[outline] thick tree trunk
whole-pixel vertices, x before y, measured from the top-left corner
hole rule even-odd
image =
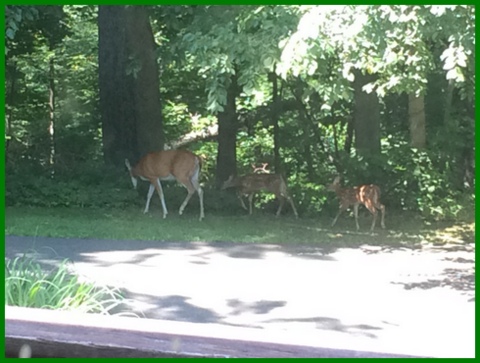
[[[162,117],[159,84],[159,77],[158,66],[155,51],[156,46],[147,11],[144,6],[127,6],[126,11],[127,46],[129,51],[129,56],[130,60],[127,64],[127,72],[132,74],[133,78],[132,89],[135,108],[135,115],[137,135],[137,146],[139,155],[156,150],[163,149],[164,141],[163,122]]]
[[[365,154],[379,154],[381,149],[380,140],[380,107],[378,97],[375,92],[368,93],[363,90],[362,87],[367,84],[374,81],[376,77],[375,75],[364,75],[359,71],[355,71],[355,80],[353,84],[355,101],[354,106],[354,115],[355,147],[358,152]]]
[[[102,123],[104,159],[107,164],[123,166],[125,157],[136,159],[147,152],[163,148],[164,139],[159,88],[159,76],[155,53],[155,44],[146,9],[142,6],[100,6],[98,19],[99,31],[99,70],[100,104]]]
[[[227,90],[227,102],[224,108],[224,111],[218,114],[218,141],[217,162],[216,177],[217,186],[219,186],[232,175],[236,175],[236,139],[238,126],[236,108],[236,99],[238,92],[238,88],[236,75],[231,77],[231,82]]]
[[[422,149],[426,147],[426,136],[425,115],[425,111],[424,96],[422,95],[417,97],[413,94],[409,94],[409,101],[408,105],[410,133],[411,145],[414,148]]]
[[[123,166],[125,156],[132,157],[138,157],[136,128],[134,114],[134,103],[132,91],[132,79],[126,75],[126,70],[128,55],[126,47],[126,31],[125,26],[126,18],[124,6],[99,6],[98,17],[99,41],[99,89],[104,159],[106,164]]]

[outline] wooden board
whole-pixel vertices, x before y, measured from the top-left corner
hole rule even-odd
[[[20,349],[25,344],[29,346],[33,357],[160,357],[408,357],[403,355],[351,350],[347,347],[340,349],[293,344],[279,343],[267,337],[265,332],[251,329],[189,323],[127,317],[107,316],[48,310],[13,307],[5,306],[5,357],[18,357]]]

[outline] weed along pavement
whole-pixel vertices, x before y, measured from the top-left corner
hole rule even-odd
[[[474,357],[474,305],[474,244],[413,249],[376,247],[366,245],[359,248],[322,249],[321,245],[291,245],[183,242],[94,240],[6,236],[6,258],[33,253],[42,264],[54,266],[66,258],[73,262],[72,267],[76,273],[97,283],[121,288],[127,300],[128,308],[140,317],[253,329],[273,339],[286,340],[293,344],[434,357]]]

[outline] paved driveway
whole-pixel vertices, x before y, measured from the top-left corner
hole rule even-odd
[[[66,258],[71,260],[77,273],[98,283],[122,288],[128,300],[129,307],[139,315],[150,318],[258,329],[270,337],[288,337],[289,342],[317,346],[438,357],[474,357],[474,246],[470,245],[457,248],[389,249],[367,246],[360,248],[328,250],[313,246],[296,246],[223,243],[92,240],[6,236],[6,257],[11,258],[33,250],[42,263],[53,265]]]

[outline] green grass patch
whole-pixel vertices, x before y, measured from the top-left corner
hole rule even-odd
[[[96,313],[107,314],[115,308],[122,302],[122,298],[118,291],[105,287],[99,287],[92,283],[80,281],[79,277],[69,271],[68,266],[68,261],[63,261],[58,267],[48,271],[32,258],[19,257],[12,260],[8,259],[5,262],[5,305],[60,310],[73,310],[88,313]]]
[[[206,217],[202,222],[198,221],[198,210],[191,208],[182,217],[173,211],[163,220],[160,208],[152,208],[148,214],[143,214],[139,208],[122,209],[53,208],[27,207],[6,207],[5,231],[6,235],[59,237],[71,237],[109,239],[171,241],[203,241],[207,242],[226,241],[249,243],[302,243],[340,246],[352,246],[364,244],[397,246],[402,245],[410,246],[423,242],[445,243],[451,241],[474,242],[474,219],[460,221],[429,223],[411,214],[399,214],[389,211],[386,220],[387,229],[383,230],[378,226],[373,235],[369,231],[371,217],[366,211],[359,218],[361,230],[356,232],[354,218],[348,213],[342,215],[334,228],[329,227],[333,216],[323,216],[319,218],[304,218],[296,219],[289,214],[278,217],[257,209],[255,215],[238,214],[234,215],[206,213]]]

